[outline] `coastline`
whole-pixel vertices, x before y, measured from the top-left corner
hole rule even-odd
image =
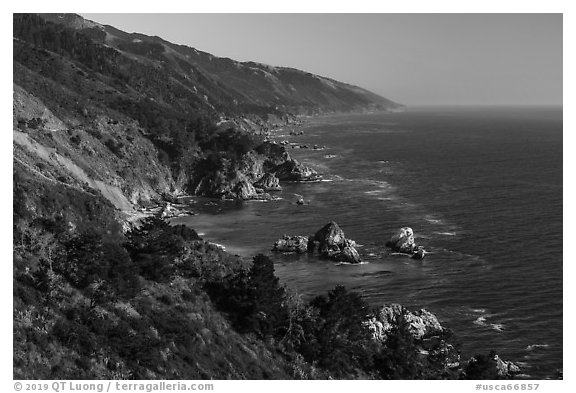
[[[421,110],[409,108],[357,86],[295,69],[222,58],[162,39],[91,22],[76,14],[13,14],[13,379],[465,379],[562,378],[562,158],[562,112],[469,109]],[[550,233],[545,250],[541,246],[542,228]]]
[[[348,282],[357,283],[365,277],[374,281],[378,277],[382,277],[382,285],[389,285],[389,278],[394,275],[399,278],[406,274],[406,280],[419,280],[418,271],[425,271],[435,275],[443,269],[441,259],[447,256],[452,260],[467,260],[471,259],[470,263],[469,268],[475,269],[475,265],[488,267],[487,262],[470,255],[463,254],[449,250],[437,249],[437,253],[431,255],[431,259],[421,268],[416,265],[411,268],[412,263],[404,257],[399,256],[395,259],[386,257],[383,263],[370,263],[360,266],[340,266],[338,272],[336,267],[332,267],[331,262],[321,262],[323,267],[330,266],[327,272],[320,266],[314,265],[316,259],[307,262],[306,259],[301,260],[295,257],[280,258],[281,262],[277,267],[281,273],[287,272],[292,276],[299,274],[311,274],[319,277],[323,276],[332,284],[338,283],[339,277],[344,277]],[[248,215],[253,213],[258,215],[248,220],[266,217],[273,224],[268,232],[274,232],[266,241],[255,241],[261,245],[260,250],[269,251],[277,239],[281,238],[283,234],[294,235],[300,234],[304,235],[320,228],[331,215],[318,214],[321,218],[313,224],[302,224],[311,221],[301,220],[301,216],[308,214],[321,207],[320,201],[314,201],[309,206],[305,206],[299,209],[294,206],[295,198],[285,197],[281,201],[264,204],[269,207],[276,206],[283,209],[279,214],[289,214],[288,222],[294,220],[294,225],[288,225],[276,221],[276,219],[269,217],[270,209],[253,209],[249,207],[262,204],[242,203],[246,208],[242,210]],[[501,330],[490,329],[490,325],[500,326],[502,323],[497,316],[491,316],[494,312],[488,306],[487,315],[487,326],[473,323],[481,316],[467,313],[464,309],[460,311],[456,310],[447,314],[447,320],[462,320],[459,324],[465,323],[470,326],[466,330],[468,335],[480,331],[482,335],[491,335],[499,337],[505,337]],[[427,215],[435,212],[423,212],[419,208],[415,214],[421,214],[420,219],[431,221],[425,225],[430,228],[425,235],[429,236],[436,232],[449,232],[451,235],[432,235],[432,238],[455,244],[461,242],[462,232],[458,228],[454,230],[443,230],[444,226],[453,224],[445,221],[443,216]],[[344,185],[353,184],[356,191],[363,193],[378,190],[379,185],[370,185],[369,189],[361,182],[351,183],[334,178],[334,182],[325,182],[314,184],[294,184],[294,188],[288,188],[283,192],[289,195],[292,191],[306,196],[307,192],[295,191],[298,187],[310,190],[322,188],[322,193],[328,197],[330,193],[329,189],[338,189]],[[294,153],[297,158],[305,163],[310,163],[303,157],[311,155],[313,157],[322,157],[333,150],[328,144],[328,139],[321,142],[328,145],[326,151],[316,152],[310,149],[290,149],[289,151]],[[384,256],[374,249],[374,245],[368,242],[367,247],[363,252],[367,254],[376,254],[368,257],[368,261],[373,262],[378,261]],[[417,295],[412,295],[410,291],[398,288],[398,297],[403,296],[408,299],[409,304],[419,304]],[[234,226],[234,222],[244,220],[247,216],[241,213],[242,209],[231,209],[233,212],[232,227],[239,231],[242,226]],[[289,129],[275,131],[276,140],[281,140],[286,135],[289,140]],[[376,203],[377,198],[386,198],[386,195],[374,194],[366,194],[374,201],[371,203]],[[510,323],[504,320],[504,333],[509,336]],[[239,244],[248,244],[252,235],[247,235],[240,238],[249,240],[240,240]],[[302,285],[306,288],[313,289],[313,285],[302,279]],[[330,286],[317,286],[316,293],[320,293]],[[300,136],[293,136],[291,142],[301,143]],[[216,242],[223,244],[230,250],[227,241],[218,239]],[[332,180],[332,176],[338,175],[332,172],[325,180]],[[368,292],[372,297],[376,288],[370,288]],[[472,309],[479,308],[475,303],[469,303]],[[523,355],[511,358],[513,360],[522,360]],[[253,226],[249,224],[245,228],[249,232]],[[382,233],[382,245],[385,240],[386,233]],[[531,367],[538,367],[537,363],[531,361]],[[342,227],[348,235],[348,225],[347,225]],[[382,270],[366,269],[368,267],[376,269],[377,265]],[[244,255],[250,255],[249,251],[244,250]],[[523,346],[536,343],[540,341],[533,341]],[[310,124],[309,122],[303,126],[304,130]],[[462,307],[468,306],[468,303],[462,303]],[[351,235],[352,238],[358,240],[356,235]],[[315,136],[313,140],[319,140],[319,136]],[[430,238],[425,237],[425,241],[430,242]],[[439,280],[447,281],[447,278],[439,278]],[[336,221],[341,224],[339,218],[335,217]],[[391,276],[385,270],[393,272]],[[390,204],[386,201],[377,203]],[[457,336],[458,336],[458,329],[454,329]],[[221,224],[227,225],[224,219]],[[472,347],[467,351],[475,351]],[[206,237],[211,237],[209,232]],[[326,209],[323,213],[329,213]],[[399,213],[399,219],[401,219],[401,213]],[[354,283],[350,287],[355,288]],[[404,202],[398,200],[396,203]],[[420,235],[421,230],[416,234]],[[289,272],[294,269],[293,273]]]

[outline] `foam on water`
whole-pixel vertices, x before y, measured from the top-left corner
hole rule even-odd
[[[442,219],[438,218],[435,217],[430,215],[426,215],[424,218],[425,221],[431,224],[438,225],[444,225],[445,223]]]
[[[526,348],[527,351],[533,351],[539,349],[545,349],[549,348],[549,344],[531,344],[533,345],[528,345]]]
[[[345,262],[341,262],[335,263],[335,266],[358,266],[368,264],[370,263],[366,261],[361,261],[363,262],[355,263]]]
[[[449,236],[456,236],[456,232],[433,232],[438,235]]]
[[[212,242],[208,242],[208,243],[213,245],[223,250],[227,249],[225,248],[227,247],[223,245],[218,243]]]

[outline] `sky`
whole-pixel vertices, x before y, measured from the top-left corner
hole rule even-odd
[[[104,24],[112,25],[124,31],[156,35],[175,43],[187,45],[214,55],[241,61],[255,61],[271,65],[292,67],[363,87],[392,100],[408,105],[562,105],[562,14],[194,14],[125,14],[81,14],[86,18]]]

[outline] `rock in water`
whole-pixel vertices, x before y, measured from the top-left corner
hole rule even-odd
[[[509,361],[502,360],[498,355],[494,355],[494,359],[496,362],[496,368],[499,376],[506,377],[511,377],[516,374],[519,374],[521,370],[517,365]]]
[[[414,237],[412,228],[408,227],[403,227],[396,232],[385,245],[389,247],[395,251],[403,253],[411,254],[415,251],[416,246],[414,242]]]
[[[302,236],[284,236],[284,238],[277,241],[273,247],[273,251],[290,252],[294,252],[303,253],[307,251],[313,253],[317,247],[321,257],[333,260],[339,262],[360,263],[361,259],[355,247],[356,243],[352,240],[346,239],[343,232],[335,222],[330,222],[321,229],[313,236],[308,237]]]
[[[322,257],[328,258],[339,262],[360,263],[361,259],[356,249],[355,250],[356,243],[352,240],[346,239],[343,230],[334,222],[330,222],[318,231],[316,233],[311,239],[309,243],[309,250],[312,252],[317,245],[318,250]]]
[[[282,190],[282,188],[279,183],[279,179],[273,174],[269,173],[265,173],[255,184],[254,182],[254,186],[262,189],[265,191],[278,191]]]
[[[515,375],[520,373],[521,369],[515,364],[509,361],[502,360],[493,350],[489,355],[477,355],[471,358],[467,363],[465,370],[465,379],[492,379],[496,380],[501,379],[512,379]]]
[[[285,235],[282,239],[280,239],[274,244],[273,251],[286,252],[306,253],[308,249],[308,237],[302,236],[289,236]]]
[[[342,261],[340,262],[356,263],[360,263],[361,259],[356,249],[352,247],[344,247],[340,253],[336,256],[337,260]]]
[[[345,241],[344,242],[346,247],[350,247],[354,248],[358,246],[357,245],[355,241],[350,239],[345,239]]]
[[[422,246],[417,246],[417,249],[413,252],[412,259],[421,260],[425,258],[426,252]]]
[[[332,221],[315,233],[313,240],[318,242],[319,252],[324,253],[330,250],[334,250],[334,246],[339,249],[343,248],[347,246],[344,232],[338,225],[338,224]]]

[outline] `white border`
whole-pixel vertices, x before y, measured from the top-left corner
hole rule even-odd
[[[170,2],[125,2],[106,0],[83,2],[66,0],[34,1],[3,2],[0,29],[4,58],[2,63],[2,119],[5,126],[1,136],[0,148],[2,183],[5,189],[2,193],[2,205],[7,209],[2,227],[2,256],[0,276],[3,277],[0,314],[4,317],[4,323],[0,325],[2,341],[1,371],[0,380],[6,391],[13,391],[12,376],[12,327],[11,323],[12,307],[11,230],[11,177],[12,159],[10,135],[12,90],[11,78],[12,74],[12,12],[134,13],[139,12],[200,12],[261,13],[267,12],[324,13],[371,13],[375,12],[392,13],[564,13],[564,70],[576,70],[574,62],[574,40],[575,32],[574,1],[563,0],[529,1],[484,0],[475,2],[438,0],[421,0],[381,2],[366,0],[356,0],[352,2],[299,0],[285,1],[280,3],[268,0],[233,0]],[[359,381],[319,382],[246,382],[232,381],[219,383],[217,392],[244,389],[253,389],[257,391],[267,391],[273,388],[279,393],[298,389],[313,390],[325,388],[349,390],[358,389],[423,389],[434,392],[463,392],[475,390],[472,382],[403,381],[381,382]],[[574,274],[573,261],[570,257],[569,241],[573,236],[571,226],[574,216],[574,192],[571,175],[575,167],[572,151],[574,137],[573,92],[574,78],[572,73],[564,72],[564,172],[567,176],[564,181],[564,236],[566,243],[564,258],[564,284],[564,299],[565,311],[571,309],[574,292],[570,284]],[[542,381],[539,391],[557,392],[574,391],[574,363],[569,357],[574,347],[574,340],[570,331],[574,321],[570,311],[564,322],[569,329],[564,334],[564,381]]]

